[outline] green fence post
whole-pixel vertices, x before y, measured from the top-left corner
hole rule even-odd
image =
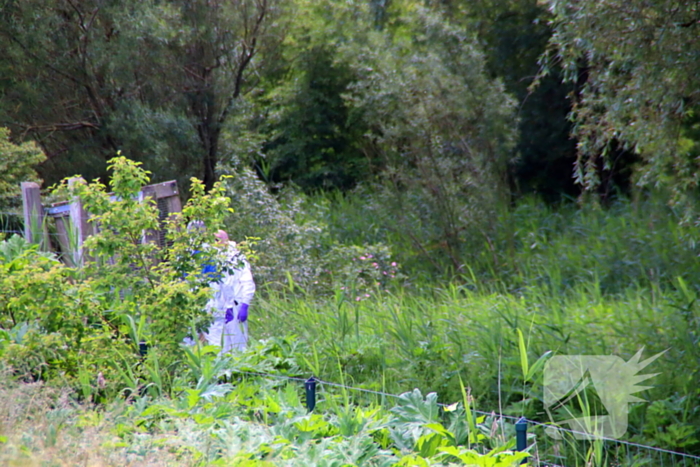
[[[515,423],[516,435],[516,450],[520,452],[527,450],[527,429],[528,425],[527,421],[523,416]],[[527,462],[523,459],[520,464]]]
[[[316,401],[316,380],[313,376],[305,382],[306,404],[309,412],[313,411],[315,407]]]

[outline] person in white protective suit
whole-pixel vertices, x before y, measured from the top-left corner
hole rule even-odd
[[[235,243],[229,241],[227,233],[220,229],[215,235],[217,239],[217,246],[225,255],[225,262],[217,272],[218,280],[213,281],[209,284],[213,292],[213,296],[206,305],[206,310],[213,316],[213,320],[207,332],[200,336],[205,339],[208,344],[221,346],[221,353],[246,349],[248,338],[248,310],[255,293],[255,285],[249,264],[245,257],[236,247]]]

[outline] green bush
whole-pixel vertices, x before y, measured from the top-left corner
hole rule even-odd
[[[208,319],[204,311],[208,290],[205,278],[200,275],[202,261],[209,260],[205,242],[221,224],[229,203],[219,183],[206,194],[200,182],[193,181],[191,197],[181,212],[160,222],[155,201],[139,199],[139,190],[149,182],[148,173],[123,156],[110,160],[112,175],[109,192],[100,182],[63,182],[54,193],[64,197],[78,197],[87,211],[94,234],[86,239],[72,267],[66,266],[51,255],[38,252],[37,248],[16,237],[0,243],[0,327],[6,331],[2,347],[5,364],[12,367],[17,374],[29,380],[45,380],[85,388],[93,385],[112,394],[128,387],[133,393],[141,383],[153,379],[139,363],[139,344],[145,341],[163,369],[174,373],[181,354],[181,342],[185,336],[206,325]],[[144,234],[159,228],[166,229],[167,249],[161,249],[153,242],[144,241]],[[184,225],[191,219],[207,219],[207,231],[188,231]]]
[[[19,144],[13,144],[10,140],[10,131],[6,128],[0,126],[0,209],[14,208],[21,207],[20,190],[19,186],[21,182],[30,181],[40,181],[35,167],[46,160],[46,156],[39,146],[34,142],[27,142]]]
[[[235,210],[225,221],[232,238],[249,239],[255,243],[255,253],[252,260],[256,282],[265,288],[278,290],[290,287],[314,295],[331,295],[341,290],[348,294],[355,293],[352,299],[363,298],[377,288],[385,288],[391,282],[398,283],[402,277],[397,263],[392,260],[393,253],[385,244],[367,241],[361,245],[346,244],[331,237],[328,227],[322,220],[318,220],[319,213],[329,208],[324,200],[312,201],[291,187],[286,188],[276,195],[246,167],[234,166],[226,170],[232,176],[226,180],[227,195],[231,198]]]

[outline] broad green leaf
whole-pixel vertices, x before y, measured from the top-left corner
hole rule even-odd
[[[541,355],[538,359],[530,368],[526,377],[525,378],[525,382],[533,381],[532,380],[552,355],[553,353],[552,351],[548,351]]]
[[[527,381],[527,376],[529,373],[527,350],[525,342],[522,331],[519,329],[517,329],[518,337],[518,343],[520,355],[521,368],[522,370],[523,376]]]

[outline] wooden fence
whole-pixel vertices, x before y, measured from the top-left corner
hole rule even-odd
[[[32,182],[23,182],[21,186],[23,202],[23,209],[25,229],[25,237],[29,242],[38,243],[43,250],[60,250],[62,258],[68,263],[74,265],[81,263],[83,242],[89,236],[95,233],[96,225],[88,222],[89,217],[79,199],[68,200],[45,206],[42,203],[39,184]],[[161,248],[166,246],[164,222],[171,213],[181,212],[182,207],[176,182],[170,181],[163,183],[145,186],[139,193],[139,200],[154,199],[159,213],[160,227],[157,231],[149,232],[144,232],[144,242],[156,242]],[[48,230],[48,222],[53,222],[55,226],[54,242],[50,241]]]

